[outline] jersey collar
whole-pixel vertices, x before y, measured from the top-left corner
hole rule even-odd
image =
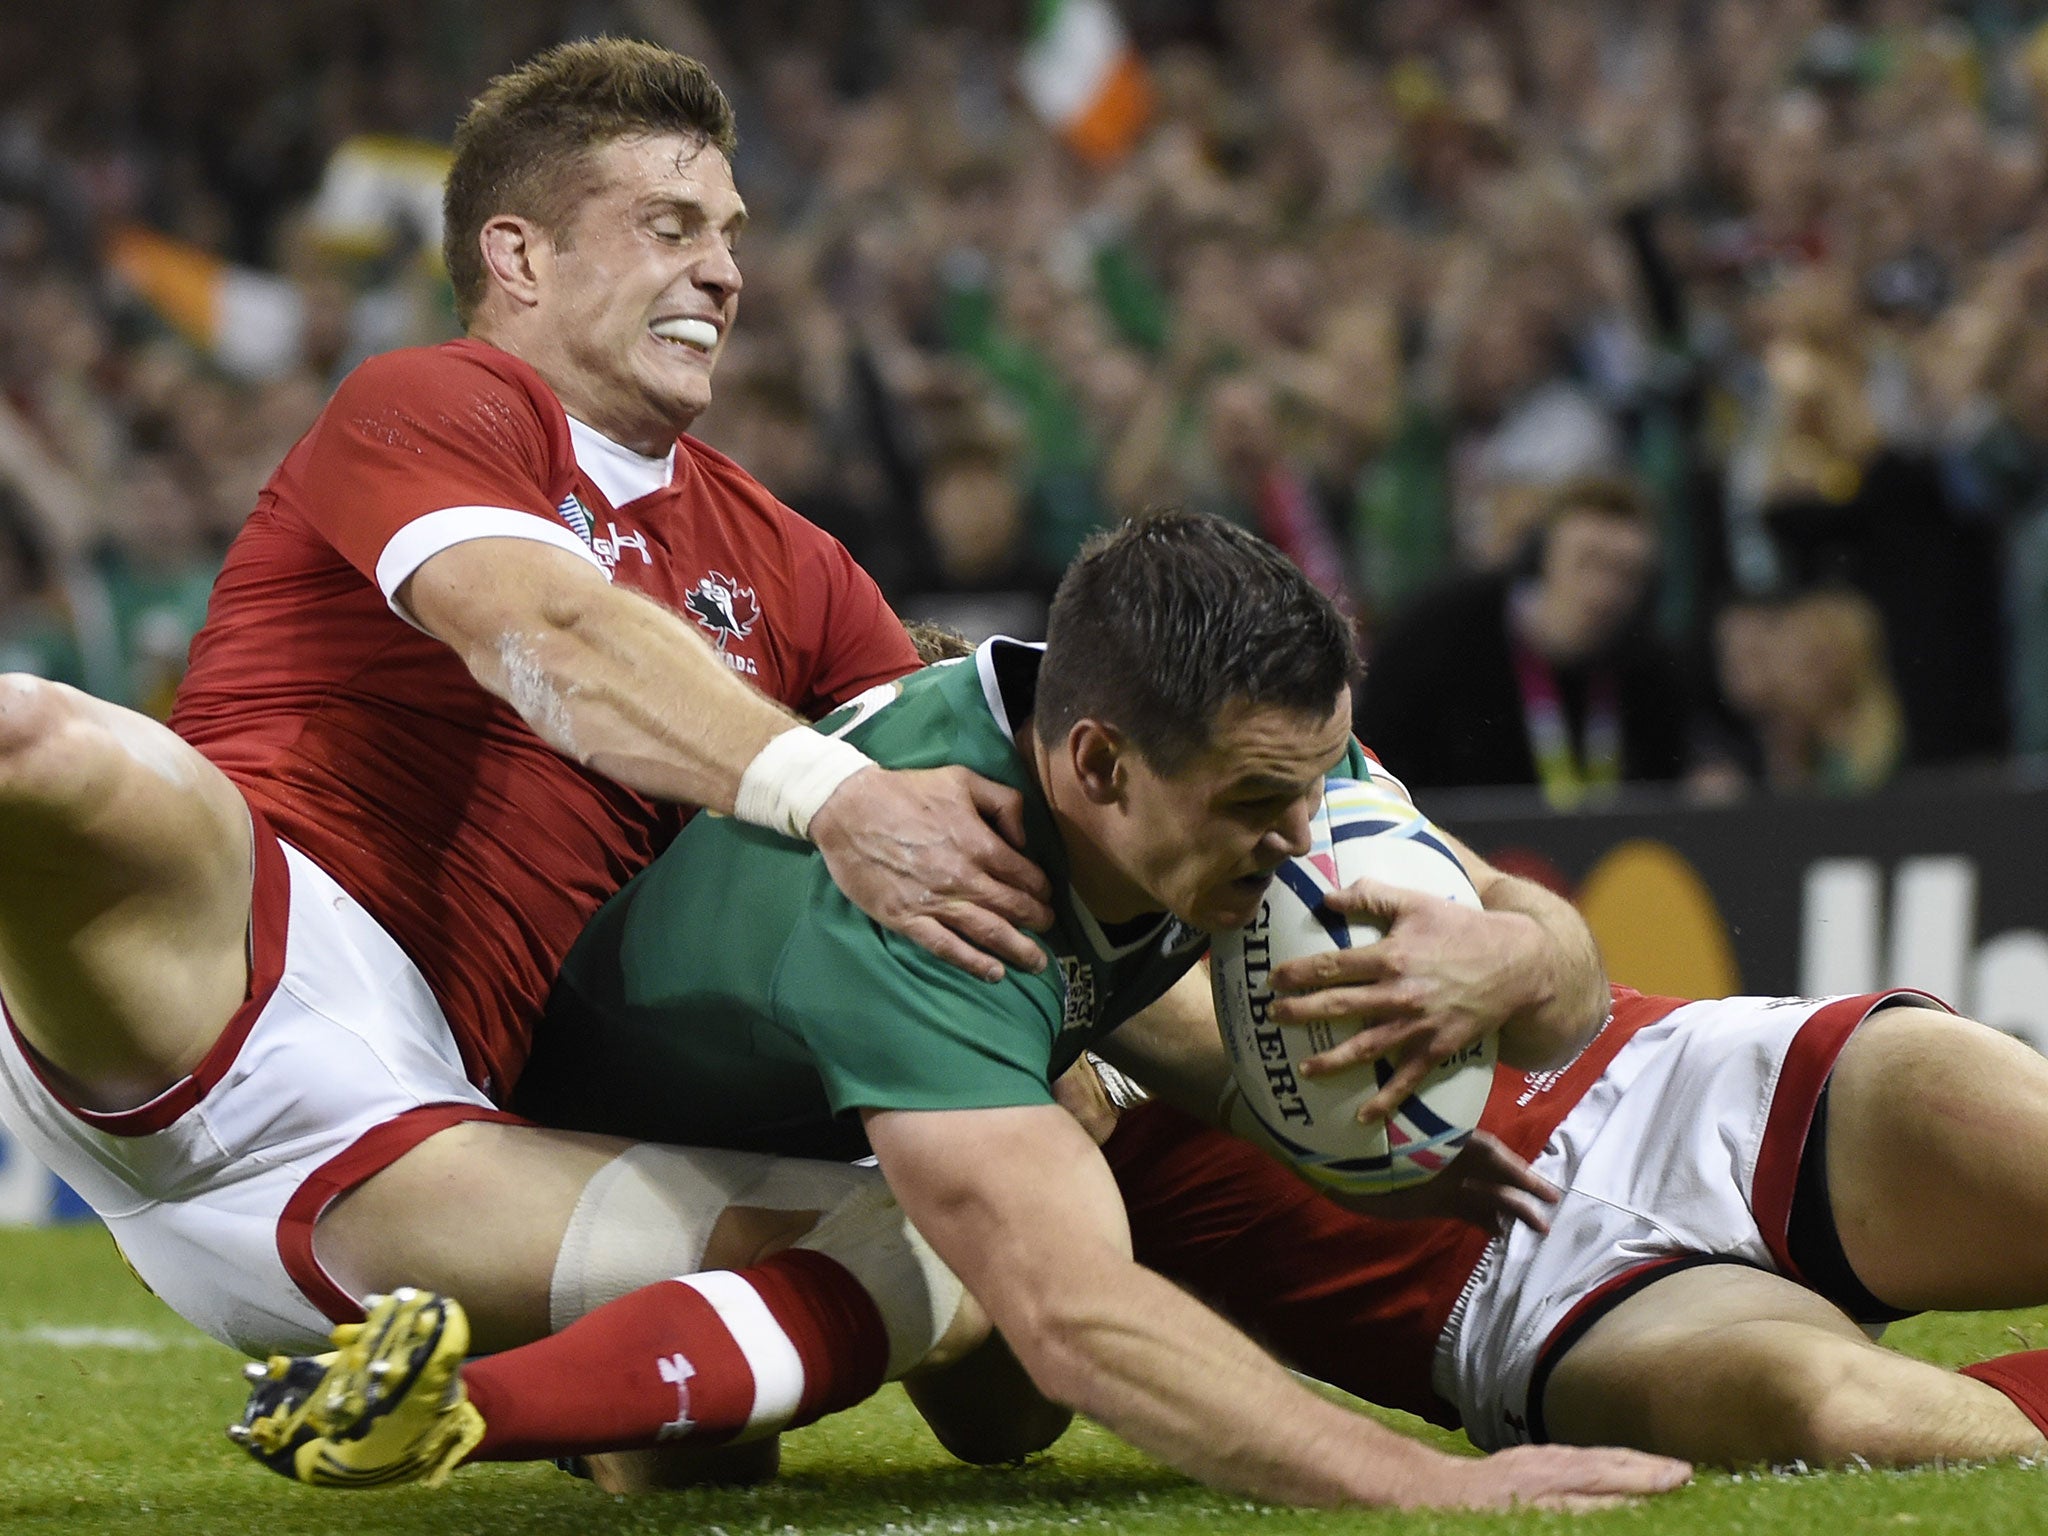
[[[1019,750],[1015,728],[1033,712],[1037,666],[1044,653],[1044,643],[1019,641],[999,635],[982,643],[975,652],[975,662],[985,703],[997,726],[1011,746]]]
[[[673,476],[676,449],[672,444],[666,455],[648,458],[620,444],[570,415],[568,421],[576,463],[616,511],[635,500],[667,487]]]
[[[1068,900],[1082,936],[1097,958],[1104,961],[1116,961],[1154,944],[1172,918],[1166,912],[1159,913],[1156,921],[1123,944],[1114,944],[1073,885],[1067,887]]]

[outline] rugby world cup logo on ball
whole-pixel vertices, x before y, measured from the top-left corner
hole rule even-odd
[[[1369,923],[1353,923],[1322,905],[1325,894],[1365,876],[1478,908],[1480,901],[1454,852],[1432,824],[1395,790],[1376,784],[1331,778],[1314,825],[1312,850],[1280,867],[1253,922],[1214,941],[1212,963],[1217,1015],[1249,1127],[1314,1181],[1347,1193],[1384,1193],[1423,1182],[1446,1165],[1477,1124],[1491,1087],[1496,1042],[1489,1036],[1439,1066],[1382,1126],[1361,1125],[1356,1112],[1392,1074],[1395,1063],[1385,1058],[1314,1078],[1301,1077],[1298,1064],[1358,1032],[1358,1020],[1282,1025],[1272,1018],[1271,970],[1290,959],[1373,943],[1381,933]]]

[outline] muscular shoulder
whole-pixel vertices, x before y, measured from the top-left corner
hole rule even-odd
[[[408,349],[371,358],[345,379],[319,420],[281,467],[272,484],[282,513],[301,519],[383,589],[387,595],[453,530],[448,525],[481,516],[555,518],[555,509],[572,484],[576,466],[565,413],[532,367],[486,344],[465,340],[434,347]]]
[[[350,372],[337,389],[316,431],[360,445],[358,451],[395,455],[432,454],[452,444],[473,443],[478,453],[494,453],[537,470],[544,464],[571,460],[566,417],[558,400],[530,365],[488,344],[465,339],[430,347],[408,348],[372,357]]]
[[[419,401],[443,408],[459,408],[472,401],[485,403],[475,419],[480,427],[491,423],[490,401],[501,402],[506,411],[537,416],[562,416],[561,406],[538,373],[521,359],[485,343],[465,338],[432,346],[406,348],[373,356],[349,372],[335,392],[334,401],[354,406]]]
[[[1036,1101],[1045,1095],[1052,1048],[1062,1022],[1059,967],[1034,976],[1014,969],[997,984],[969,976],[860,914],[834,890],[820,890],[784,949],[773,992],[773,1013],[802,1032],[829,1081],[864,1087],[838,1094],[842,1105],[905,1108],[953,1108]]]
[[[320,425],[372,453],[433,454],[455,445],[473,445],[470,451],[524,467],[538,479],[551,480],[573,461],[566,415],[556,397],[530,365],[486,343],[463,339],[435,346],[402,349],[365,360],[341,382]]]

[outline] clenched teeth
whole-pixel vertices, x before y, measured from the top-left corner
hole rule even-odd
[[[689,317],[676,317],[656,321],[649,328],[652,333],[662,339],[687,345],[697,350],[708,352],[717,345],[720,333],[717,327],[705,320]]]

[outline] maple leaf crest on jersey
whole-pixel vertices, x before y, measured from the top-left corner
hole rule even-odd
[[[724,651],[729,640],[746,638],[759,620],[760,612],[754,589],[742,585],[720,572],[711,570],[686,596],[684,604],[699,624],[714,636],[718,649]]]

